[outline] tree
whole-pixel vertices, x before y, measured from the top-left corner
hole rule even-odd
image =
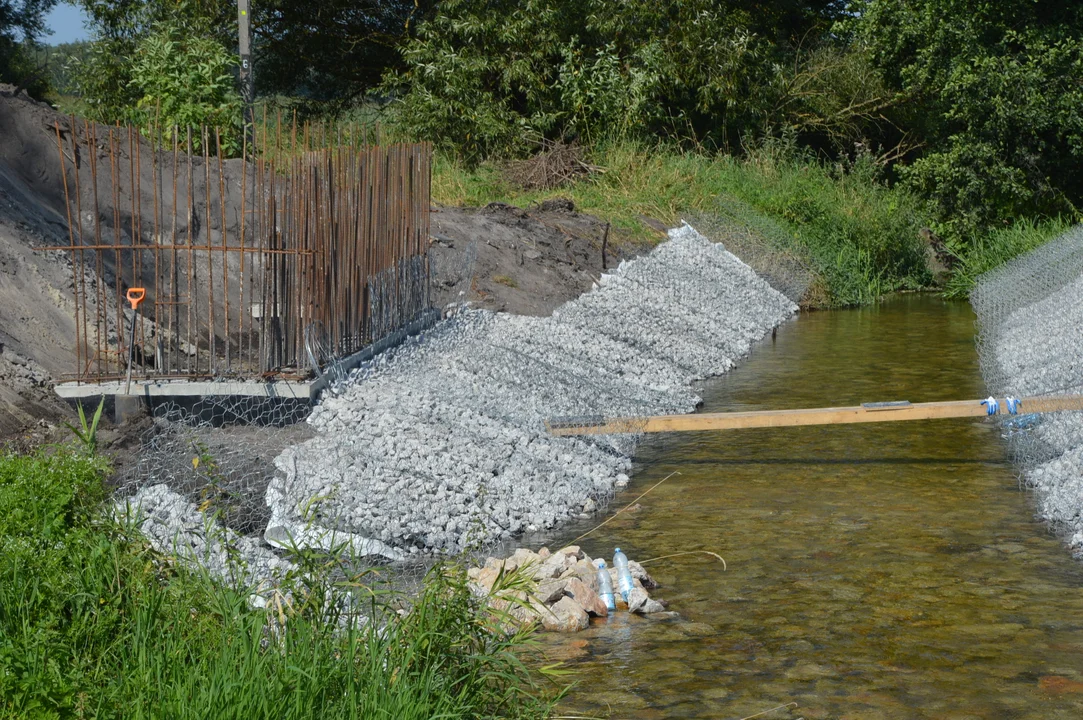
[[[345,107],[372,91],[386,70],[400,63],[399,45],[413,30],[418,19],[434,4],[430,0],[263,0],[251,4],[255,75],[258,94],[282,94],[306,100],[322,109]],[[139,100],[131,73],[138,44],[165,27],[184,35],[216,42],[226,53],[237,53],[237,8],[235,0],[81,0],[94,26],[94,52],[81,73],[84,94],[93,104],[97,116],[105,121],[126,118]]]
[[[193,137],[193,150],[202,150],[206,141],[213,153],[219,140],[225,153],[233,155],[239,153],[242,132],[241,103],[232,72],[235,59],[214,38],[193,35],[173,25],[161,24],[148,36],[138,41],[131,69],[133,92],[139,96],[135,103],[131,119],[145,127],[145,134],[156,134],[159,142],[171,143],[173,128],[212,128],[221,136]]]
[[[405,134],[432,138],[473,158],[519,151],[535,136],[596,139],[606,136],[666,137],[719,147],[737,147],[749,134],[764,134],[777,126],[826,135],[881,106],[879,73],[857,71],[858,58],[829,45],[828,31],[842,13],[842,3],[830,1],[748,0],[721,3],[714,0],[446,0],[403,49],[406,68],[387,77],[384,90],[397,100],[396,122]],[[837,79],[845,79],[851,97],[827,101]]]
[[[78,87],[91,117],[102,122],[145,122],[146,99],[146,83],[160,85],[166,78],[153,79],[147,75],[146,60],[164,46],[179,52],[177,57],[158,66],[160,72],[186,75],[188,81],[210,83],[206,88],[190,85],[176,87],[184,95],[177,101],[183,105],[199,104],[201,98],[221,91],[221,60],[235,44],[236,28],[236,3],[229,0],[81,0],[91,22],[93,40],[88,51],[74,70]],[[210,66],[206,66],[210,51],[209,42],[220,50]],[[143,71],[138,79],[135,74],[140,67]],[[195,69],[184,66],[199,62]],[[231,65],[227,58],[225,70]]]
[[[26,89],[33,95],[40,96],[48,89],[46,68],[35,65],[29,51],[38,45],[40,37],[47,32],[44,23],[44,16],[56,4],[55,0],[0,0],[0,82],[7,82]]]
[[[333,109],[350,105],[373,90],[387,71],[401,66],[400,46],[414,31],[419,21],[431,14],[434,0],[262,0],[252,5],[257,91],[268,94],[278,93],[302,97]]]
[[[1073,0],[1036,3],[1029,0],[911,0],[905,3],[864,0],[855,4],[853,17],[840,24],[840,30],[865,50],[888,81],[905,96],[904,121],[925,147],[924,153],[901,171],[902,177],[934,202],[941,219],[941,233],[961,243],[987,228],[1026,215],[1050,216],[1064,213],[1077,216],[1083,196],[1083,55],[1083,5]]]

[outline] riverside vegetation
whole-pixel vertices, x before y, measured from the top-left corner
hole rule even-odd
[[[138,534],[111,519],[105,504],[107,462],[90,454],[57,449],[30,455],[0,454],[0,717],[193,718],[542,718],[560,694],[558,671],[530,660],[532,629],[506,623],[507,615],[471,593],[464,568],[441,564],[428,573],[419,595],[408,603],[393,594],[368,593],[361,603],[372,623],[348,615],[328,600],[331,591],[360,590],[359,578],[314,556],[306,559],[288,594],[268,609],[251,608],[244,588],[233,590],[152,551]],[[492,592],[518,592],[526,587],[523,576],[508,572],[496,582]]]
[[[605,170],[565,188],[581,205],[636,237],[648,234],[639,214],[672,223],[683,212],[727,210],[737,199],[747,211],[742,225],[780,226],[796,253],[821,277],[823,293],[808,304],[843,305],[869,302],[889,291],[930,286],[914,233],[926,227],[948,275],[940,278],[951,296],[965,295],[978,273],[1052,237],[1079,218],[1083,199],[1083,90],[1076,81],[1083,69],[1083,6],[1075,2],[938,0],[892,3],[869,0],[756,0],[719,3],[712,0],[537,0],[514,2],[395,0],[379,4],[274,0],[252,8],[257,94],[311,117],[377,119],[388,138],[433,140],[439,151],[437,200],[451,202],[529,201],[545,194],[494,181],[499,169],[564,140],[584,147],[592,164]],[[235,84],[236,8],[228,0],[111,2],[84,0],[93,40],[42,55],[43,15],[54,0],[18,3],[0,17],[0,78],[39,93],[65,92],[79,111],[96,120],[184,126],[208,122],[221,130],[227,147],[239,147],[241,105]],[[762,149],[786,147],[782,160],[765,164]]]

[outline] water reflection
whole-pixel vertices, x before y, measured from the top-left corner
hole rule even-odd
[[[681,620],[667,622],[619,615],[572,638],[546,638],[551,651],[581,672],[581,684],[561,709],[567,714],[609,713],[614,717],[741,718],[794,700],[798,706],[766,718],[1083,718],[1083,571],[1042,525],[1034,521],[1030,497],[1019,489],[994,427],[967,419],[655,437],[645,444],[625,502],[676,469],[680,473],[646,497],[640,512],[620,516],[582,544],[592,556],[610,554],[615,543],[639,559],[692,549],[717,550],[729,561],[729,572],[705,556],[684,556],[660,563],[652,569]],[[758,347],[748,362],[704,390],[707,411],[839,405],[898,399],[922,401],[976,398],[984,395],[973,348],[973,318],[967,305],[908,295],[874,308],[807,315]],[[565,528],[565,539],[579,534],[583,528]]]

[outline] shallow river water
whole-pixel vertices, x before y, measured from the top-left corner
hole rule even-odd
[[[616,509],[674,470],[680,472],[644,498],[638,511],[624,514],[580,543],[591,556],[609,556],[618,544],[635,560],[704,548],[724,555],[729,570],[707,555],[687,555],[647,565],[680,619],[660,621],[619,613],[572,637],[545,637],[546,653],[576,671],[579,684],[560,708],[561,714],[638,718],[741,718],[787,703],[797,704],[762,718],[1083,718],[1083,568],[1033,515],[1033,499],[1019,487],[995,426],[966,419],[653,437],[642,446],[631,486],[614,501]],[[745,364],[704,389],[705,411],[812,407],[898,399],[921,401],[977,398],[984,395],[973,343],[973,316],[968,305],[911,294],[872,308],[803,315],[757,347]],[[566,527],[556,545],[584,531]]]

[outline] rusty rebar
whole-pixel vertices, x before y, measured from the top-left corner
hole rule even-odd
[[[72,252],[77,314],[77,377],[97,380],[122,375],[127,314],[122,293],[128,285],[144,285],[154,296],[152,311],[132,314],[132,328],[140,330],[142,373],[161,377],[282,376],[308,372],[310,352],[317,365],[355,351],[411,320],[428,304],[427,250],[431,149],[428,145],[380,147],[358,145],[359,128],[293,122],[283,128],[280,113],[272,144],[266,108],[263,117],[263,153],[255,155],[247,137],[242,140],[239,218],[235,237],[229,232],[224,141],[220,129],[194,128],[170,128],[172,146],[171,193],[165,191],[167,148],[158,124],[148,129],[153,210],[148,239],[142,233],[143,136],[133,128],[116,126],[107,131],[114,233],[112,243],[103,237],[94,128],[87,122],[82,140],[74,129],[71,138],[72,163],[76,165],[74,204],[65,178],[70,244],[56,248]],[[95,222],[93,242],[82,238],[78,158],[82,141],[90,154]],[[186,202],[187,242],[178,243],[180,162],[187,162]],[[109,256],[113,264],[118,332],[110,336],[107,320]],[[85,252],[96,253],[94,300],[85,289]],[[90,302],[94,302],[97,351],[90,357]],[[123,131],[128,131],[128,177],[120,169]],[[218,210],[213,210],[212,162],[218,165]],[[202,150],[202,200],[196,195],[195,168]],[[122,233],[121,204],[128,207],[128,236]],[[64,168],[65,147],[57,122],[58,150]],[[197,277],[201,254],[206,254],[205,278]],[[147,337],[153,319],[154,339]],[[188,293],[180,285],[183,271]]]

